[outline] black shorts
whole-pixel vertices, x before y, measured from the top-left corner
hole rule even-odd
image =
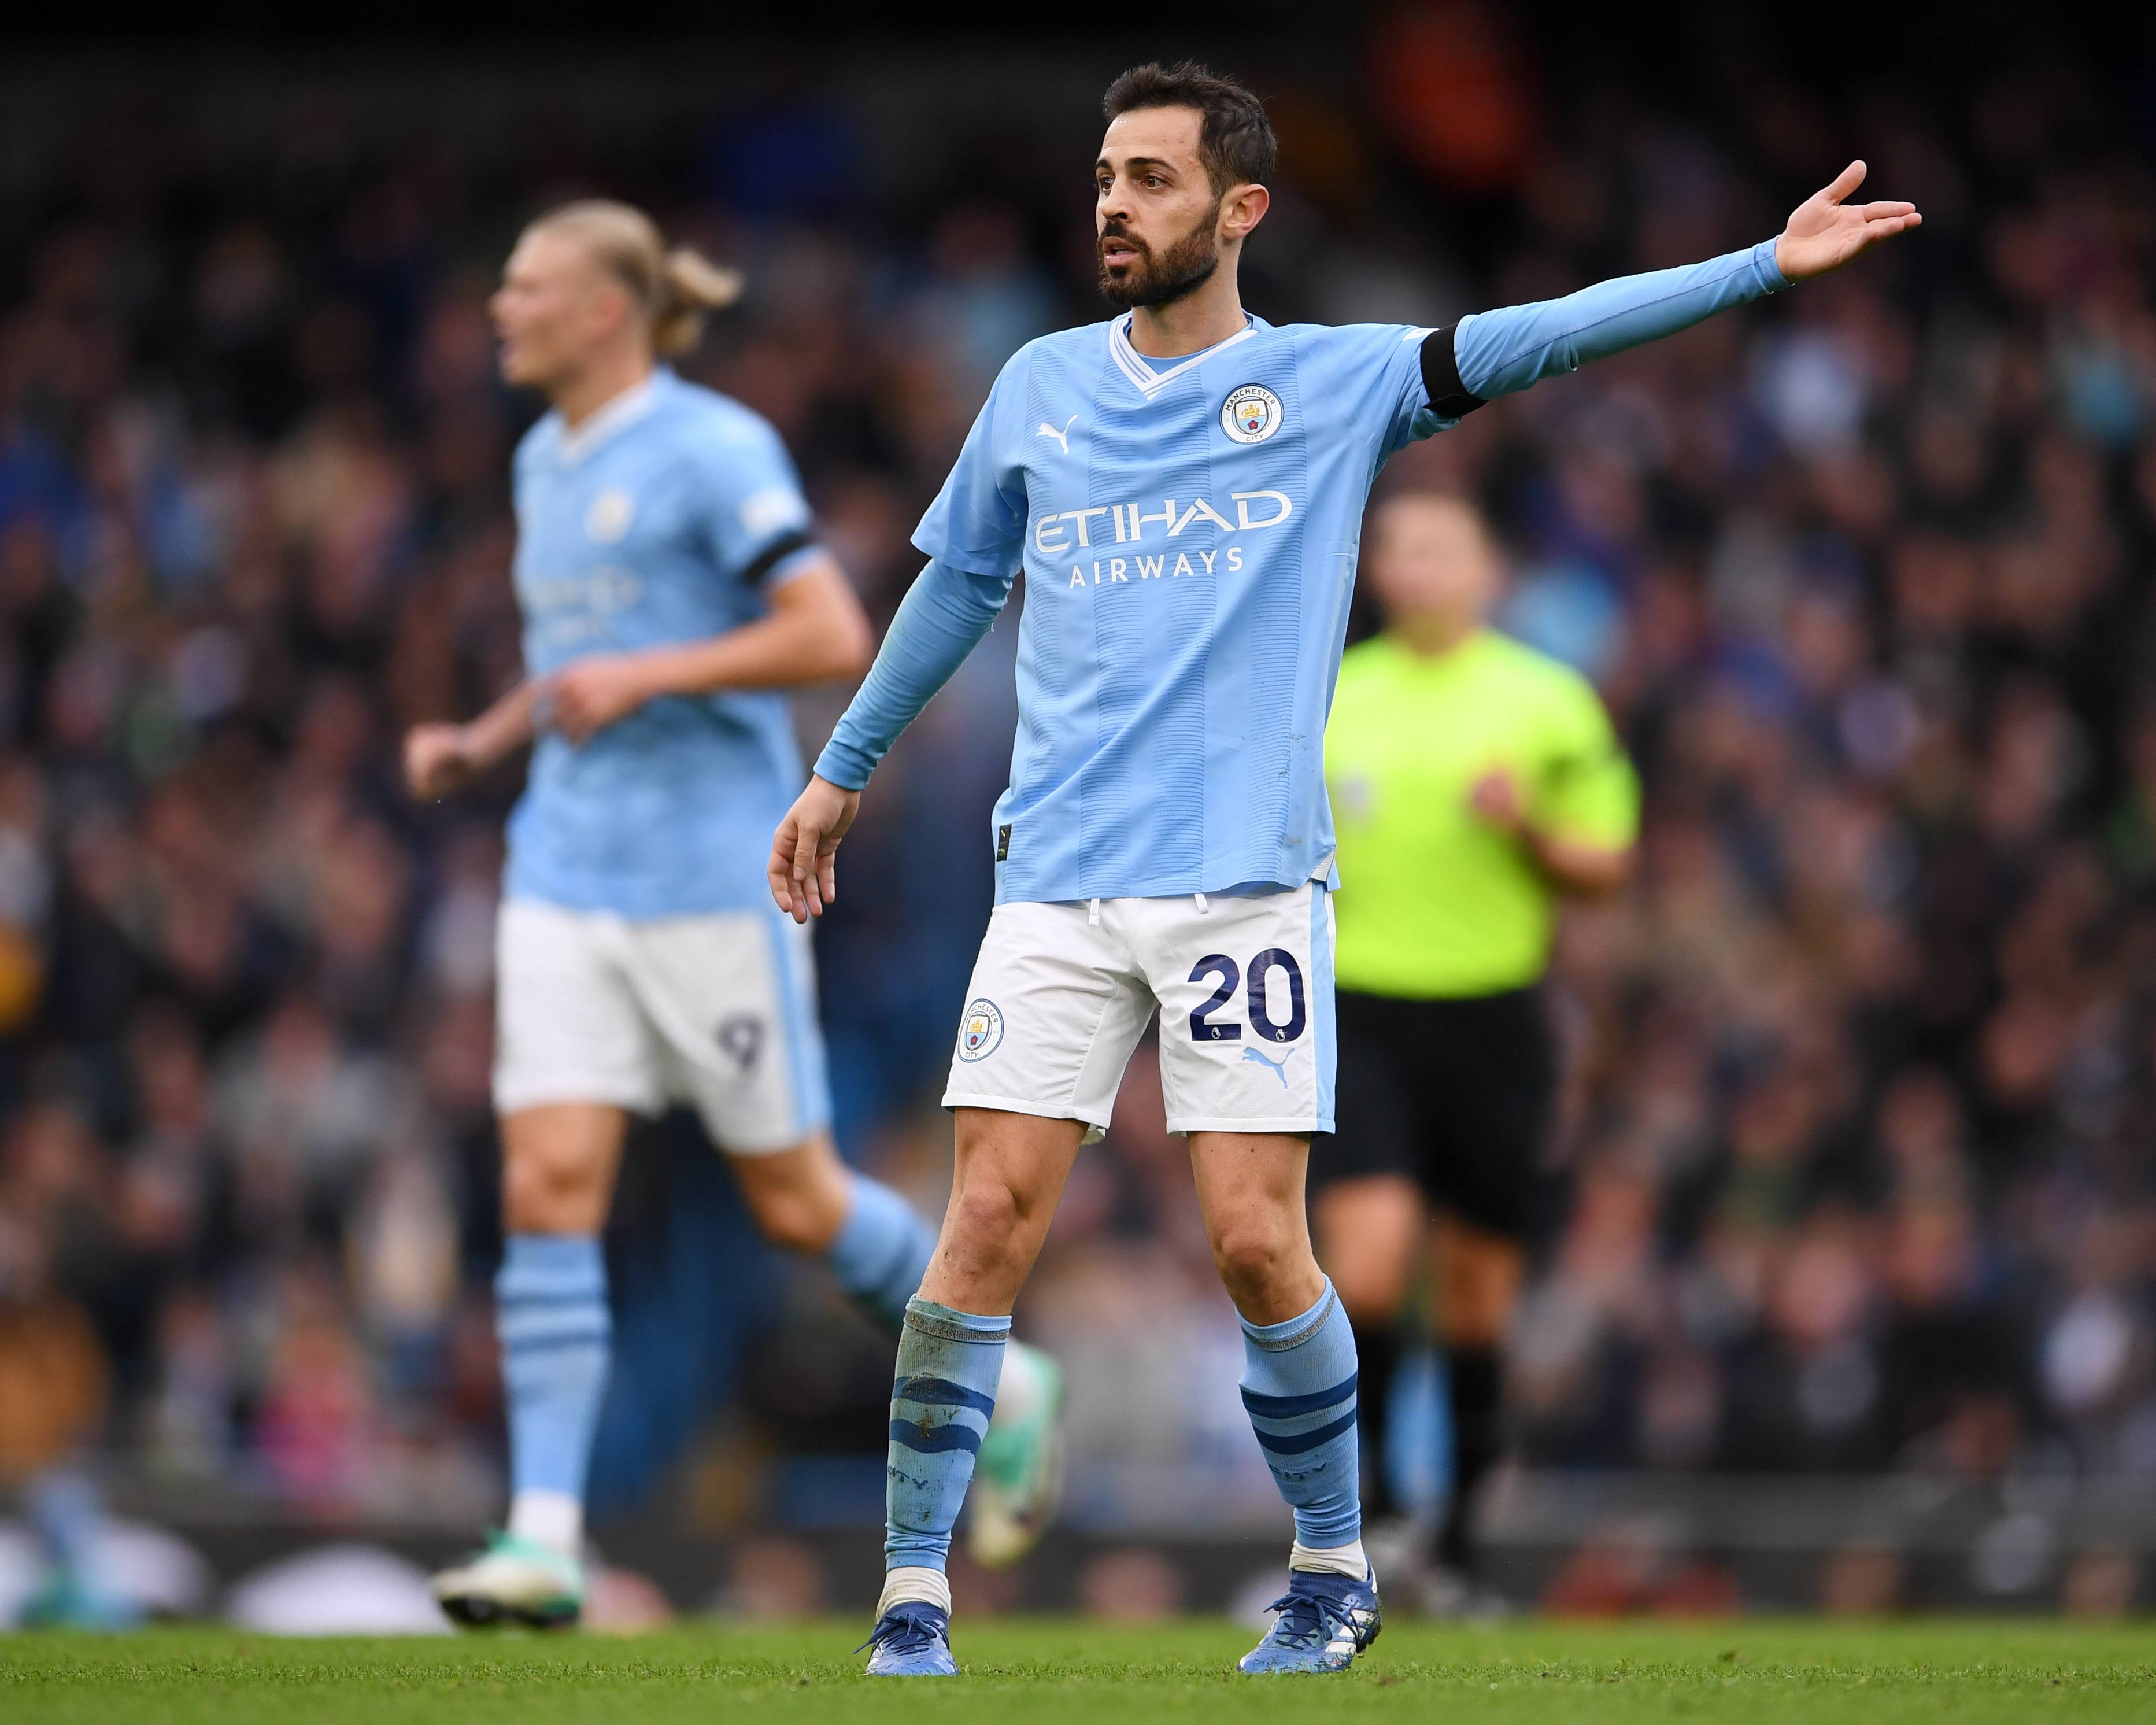
[[[1556,1055],[1539,989],[1529,988],[1484,996],[1441,999],[1408,999],[1341,991],[1337,996],[1337,1069],[1335,1135],[1314,1140],[1309,1172],[1312,1186],[1383,1173],[1416,1181],[1433,1206],[1449,1209],[1475,1226],[1523,1241],[1536,1230],[1548,1183],[1542,1158],[1556,1095]]]

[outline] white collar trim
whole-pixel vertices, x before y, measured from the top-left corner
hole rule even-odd
[[[558,451],[564,465],[578,465],[599,445],[647,415],[657,403],[660,376],[655,371],[641,382],[609,400],[573,429],[564,426],[559,439]]]
[[[1241,331],[1163,371],[1155,371],[1137,354],[1128,336],[1131,315],[1127,313],[1111,326],[1109,346],[1114,362],[1149,402],[1173,379],[1225,350],[1257,334],[1255,321],[1248,321]]]

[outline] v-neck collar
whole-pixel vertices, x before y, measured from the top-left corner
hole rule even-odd
[[[1128,336],[1132,315],[1127,312],[1111,325],[1109,344],[1111,354],[1118,367],[1148,401],[1155,398],[1166,385],[1185,372],[1256,334],[1260,325],[1255,316],[1245,312],[1246,326],[1239,332],[1194,354],[1185,357],[1165,370],[1157,371],[1136,351]]]
[[[655,369],[644,380],[608,401],[572,430],[564,424],[557,444],[559,457],[565,465],[578,465],[598,447],[649,414],[657,403],[662,373]]]

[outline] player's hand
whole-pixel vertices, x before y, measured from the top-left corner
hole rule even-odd
[[[1517,838],[1526,830],[1525,803],[1518,783],[1511,773],[1501,769],[1486,773],[1472,785],[1467,799],[1469,809],[1477,818],[1511,837]]]
[[[634,654],[607,654],[579,660],[562,668],[548,680],[544,698],[549,724],[573,745],[581,746],[598,731],[625,717],[645,703],[653,693],[646,668]]]
[[[408,788],[414,798],[424,801],[440,798],[459,790],[485,766],[473,744],[467,727],[459,724],[430,723],[414,726],[405,737],[403,762]]]
[[[778,907],[803,924],[836,900],[834,851],[858,813],[860,793],[841,788],[814,775],[776,831],[767,875]]]
[[[1829,185],[1799,205],[1791,214],[1775,245],[1775,261],[1784,275],[1794,283],[1834,270],[1884,239],[1921,224],[1922,217],[1912,204],[1895,200],[1853,205],[1845,202],[1862,183],[1868,170],[1861,160],[1853,162]]]

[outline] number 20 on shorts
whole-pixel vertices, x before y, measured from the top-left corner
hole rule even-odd
[[[1232,1002],[1240,984],[1244,984],[1249,1021],[1257,1039],[1275,1043],[1293,1042],[1303,1034],[1307,1024],[1304,978],[1295,956],[1285,949],[1272,947],[1254,955],[1245,970],[1226,954],[1211,954],[1198,961],[1188,980],[1195,983],[1210,978],[1217,983],[1213,993],[1188,1015],[1192,1040],[1197,1042],[1241,1041],[1245,1029],[1240,1022],[1214,1020],[1213,1015]],[[1284,1022],[1272,1018],[1267,995],[1267,978],[1275,967],[1285,971],[1290,1005],[1288,1018]]]

